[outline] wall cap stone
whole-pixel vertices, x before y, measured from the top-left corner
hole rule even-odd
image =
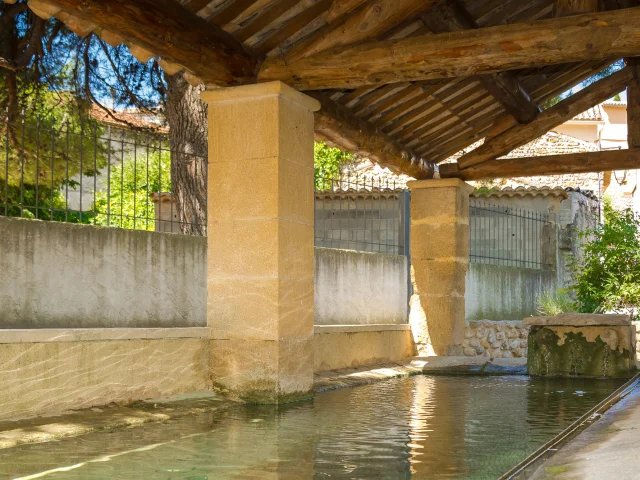
[[[314,334],[352,333],[367,332],[396,331],[406,331],[410,330],[410,324],[370,324],[368,325],[314,325]]]
[[[261,83],[233,87],[209,89],[201,93],[201,99],[209,104],[214,103],[245,101],[278,96],[286,98],[290,101],[313,112],[320,110],[320,103],[315,99],[302,93],[280,81],[275,81],[271,82]]]
[[[0,344],[31,343],[51,343],[97,341],[152,339],[158,340],[182,338],[192,338],[207,339],[211,338],[211,329],[207,327],[181,327],[177,328],[89,328],[67,329],[0,329]]]
[[[449,178],[447,179],[437,179],[421,180],[409,181],[406,185],[411,190],[433,188],[459,188],[470,194],[474,189],[474,187],[459,179],[455,178]]]
[[[629,315],[619,314],[589,314],[567,313],[554,316],[546,316],[530,317],[523,320],[523,325],[528,326],[574,326],[578,327],[585,326],[631,326],[631,319]]]

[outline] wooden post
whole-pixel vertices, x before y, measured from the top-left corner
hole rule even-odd
[[[640,147],[640,57],[626,59],[627,67],[632,69],[635,78],[629,83],[627,90],[627,116],[628,138],[628,149]]]

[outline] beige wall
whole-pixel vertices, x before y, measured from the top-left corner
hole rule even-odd
[[[601,125],[597,123],[587,122],[581,122],[577,123],[566,123],[554,128],[553,131],[567,135],[591,143],[596,143],[599,139],[599,132]]]
[[[5,330],[0,337],[0,420],[21,418],[45,414],[55,414],[70,409],[89,407],[116,402],[126,403],[141,399],[162,397],[210,389],[208,363],[210,334],[208,328],[186,328],[182,329],[155,329]]]
[[[626,105],[622,105],[618,106],[603,106],[605,112],[611,124],[627,124],[627,116]]]
[[[362,325],[358,326],[316,326],[313,345],[314,361],[314,371],[318,372],[404,360],[414,355],[413,339],[408,325]]]

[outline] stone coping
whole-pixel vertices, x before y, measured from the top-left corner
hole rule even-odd
[[[314,334],[343,333],[377,332],[388,331],[405,331],[410,330],[410,324],[367,324],[365,325],[314,325]]]
[[[207,339],[211,338],[210,327],[182,327],[180,328],[89,328],[67,329],[0,329],[0,344],[25,343],[43,343],[66,342],[95,341],[130,340],[139,339],[155,339],[198,338]]]
[[[545,316],[529,317],[523,320],[523,325],[528,326],[571,326],[575,327],[598,326],[631,326],[631,320],[629,315],[617,314],[588,314],[568,313],[549,317]]]

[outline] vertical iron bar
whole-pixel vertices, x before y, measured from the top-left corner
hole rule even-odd
[[[80,194],[79,199],[80,219],[80,223],[82,223],[83,213],[83,164],[84,142],[84,121],[82,117],[80,119],[80,125],[79,146],[80,150],[79,154],[80,168]]]
[[[133,167],[134,175],[133,206],[133,228],[135,231],[136,227],[137,207],[136,208],[137,198],[137,133],[138,132],[134,131],[134,169]]]
[[[21,169],[20,192],[20,217],[23,217],[24,209],[23,202],[24,204],[24,190],[25,150],[25,115],[24,110],[21,115],[21,125],[22,129],[21,132]]]
[[[145,197],[146,203],[146,209],[145,213],[146,217],[145,224],[145,230],[149,230],[149,202],[150,200],[149,195],[150,191],[149,186],[149,140],[150,136],[145,134],[146,140],[146,193]],[[195,177],[197,183],[197,171]],[[197,185],[196,190],[197,192]]]
[[[5,183],[4,202],[4,215],[8,217],[8,190],[9,180],[8,176],[9,166],[9,130],[11,127],[9,116],[8,108],[7,107],[6,116],[5,143],[5,174],[4,179]]]
[[[65,222],[69,221],[68,220],[68,210],[69,176],[69,134],[70,136],[69,129],[69,119],[66,122],[66,152],[65,163],[66,167],[65,172],[66,177],[65,182]]]
[[[125,158],[124,154],[125,144],[125,130],[123,129],[121,130],[122,134],[121,135],[122,139],[120,147],[121,149],[121,162],[120,167],[121,173],[120,196],[120,228],[124,228],[125,224],[124,223],[124,213],[123,209],[124,201],[124,180]]]
[[[110,226],[110,222],[111,210],[110,205],[111,191],[110,186],[111,188],[111,168],[110,170],[111,162],[111,144],[112,146],[111,137],[111,126],[107,126],[108,132],[108,138],[107,161],[107,226]]]
[[[35,218],[38,219],[39,217],[39,162],[40,138],[41,118],[39,114],[37,114],[36,131],[36,159],[35,182]]]
[[[94,226],[96,223],[96,219],[97,215],[96,211],[97,205],[96,207],[97,197],[97,156],[98,144],[97,131],[98,127],[97,122],[93,124],[94,130],[94,163],[93,174],[94,180],[93,203],[93,220]]]

